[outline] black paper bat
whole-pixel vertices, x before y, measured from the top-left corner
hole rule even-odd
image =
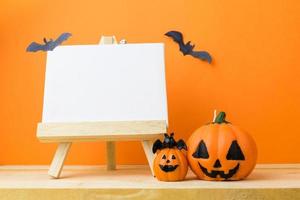
[[[68,39],[71,35],[71,33],[62,33],[57,39],[53,41],[51,38],[48,42],[45,37],[43,40],[45,44],[41,44],[34,42],[33,42],[27,47],[26,51],[29,52],[35,52],[40,50],[43,51],[51,51],[58,46],[64,41]]]
[[[196,58],[198,58],[202,60],[206,61],[209,63],[213,62],[212,61],[212,59],[209,53],[205,51],[195,51],[193,50],[195,46],[196,45],[191,45],[191,41],[188,41],[186,44],[184,43],[182,33],[177,31],[170,31],[165,34],[165,35],[172,38],[175,42],[179,44],[180,50],[183,54],[184,56],[186,55],[190,55]]]
[[[162,143],[159,139],[155,141],[152,148],[152,152],[154,153],[158,150],[165,148],[172,148],[176,147],[180,150],[183,149],[187,150],[187,147],[184,141],[181,138],[177,143],[173,137],[174,135],[174,133],[171,133],[170,136],[168,134],[164,134],[164,140]]]

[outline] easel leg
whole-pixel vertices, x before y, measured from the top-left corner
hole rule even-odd
[[[116,168],[116,163],[115,159],[116,161],[115,154],[115,142],[111,141],[107,141],[106,144],[106,154],[107,170],[115,170]]]
[[[64,162],[72,143],[71,142],[68,142],[64,143],[59,143],[54,157],[51,164],[50,168],[48,172],[49,175],[55,178],[59,178],[60,175],[64,164]]]
[[[148,161],[149,166],[151,170],[152,175],[155,176],[154,174],[153,167],[153,163],[155,156],[152,152],[153,141],[149,140],[143,140],[142,143],[144,151],[146,155],[146,157]]]

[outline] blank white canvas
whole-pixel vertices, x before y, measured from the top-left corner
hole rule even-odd
[[[85,45],[63,46],[58,47],[53,51],[48,52],[47,57],[46,75],[45,82],[43,115],[42,122],[73,122],[96,121],[120,121],[143,120],[168,120],[165,79],[164,46],[160,43],[150,44],[101,45]]]

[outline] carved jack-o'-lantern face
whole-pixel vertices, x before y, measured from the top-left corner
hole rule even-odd
[[[257,156],[257,152],[255,143],[249,135],[231,124],[225,121],[225,113],[220,113],[214,123],[203,126],[194,132],[188,141],[188,159],[192,170],[197,175],[199,179],[210,180],[237,180],[245,178],[251,172],[255,165]]]
[[[157,179],[163,181],[176,181],[183,180],[185,177],[188,169],[188,165],[185,153],[181,151],[186,150],[186,146],[183,140],[179,140],[178,142],[175,141],[172,133],[169,137],[166,133],[165,138],[163,142],[163,143],[159,140],[156,141],[153,146],[153,153],[156,153],[156,157],[155,157],[153,165],[154,173]]]
[[[157,159],[159,163],[158,162],[159,169],[166,173],[174,172],[179,166],[179,163],[178,158],[183,155],[180,155],[182,153],[177,152],[176,149],[164,149],[159,152],[157,156],[158,159]],[[177,155],[178,153],[180,154],[178,155]]]

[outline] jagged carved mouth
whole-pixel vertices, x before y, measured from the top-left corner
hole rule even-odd
[[[159,165],[160,169],[165,172],[171,172],[175,170],[177,170],[175,169],[179,166],[177,165]]]
[[[203,167],[198,161],[199,166],[204,174],[209,177],[211,178],[215,178],[219,175],[220,177],[225,179],[226,180],[230,178],[235,174],[236,174],[239,168],[239,162],[232,170],[231,168],[227,174],[223,171],[215,170],[210,171],[212,172],[208,172],[207,168]]]

